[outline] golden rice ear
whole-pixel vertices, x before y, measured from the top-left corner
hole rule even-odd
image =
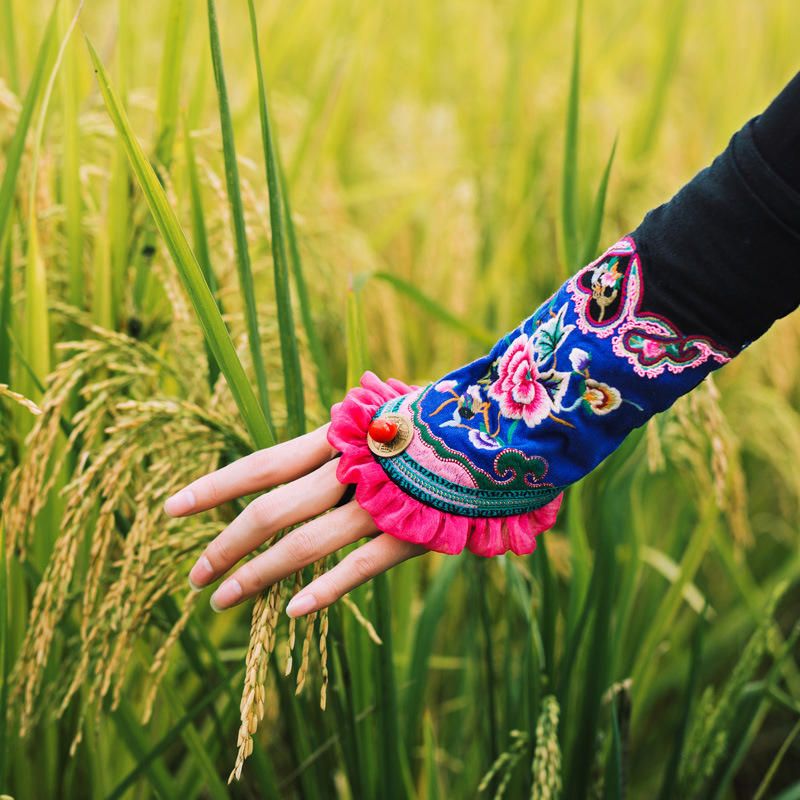
[[[749,520],[747,490],[742,462],[739,434],[732,429],[720,405],[720,397],[713,375],[708,375],[694,391],[678,400],[659,423],[658,436],[658,453],[662,463],[669,461],[680,464],[690,472],[699,497],[714,496],[718,506],[725,515],[735,540],[740,546],[749,546],[754,542]],[[648,427],[648,456],[652,445],[650,431]]]
[[[24,735],[43,711],[63,714],[79,689],[83,690],[81,717],[111,693],[114,708],[119,702],[134,644],[150,623],[156,605],[166,596],[184,591],[185,581],[180,564],[196,555],[220,525],[212,519],[164,520],[161,508],[165,496],[207,466],[215,465],[222,451],[246,450],[246,435],[232,420],[228,400],[199,404],[183,401],[134,398],[157,396],[159,381],[169,367],[151,347],[123,335],[87,325],[95,337],[63,346],[66,357],[51,376],[22,461],[11,477],[2,509],[10,550],[19,558],[25,556],[29,532],[68,462],[72,469],[65,488],[66,499],[58,537],[33,599],[28,626],[12,676],[10,696]],[[80,607],[77,656],[62,665],[57,686],[42,688],[42,681],[58,626],[62,626],[70,597],[77,587]],[[168,662],[168,655],[190,615],[195,598],[188,598],[182,615],[161,642],[145,683],[146,715]],[[67,416],[71,399],[79,386],[83,405],[72,417]],[[85,541],[89,545],[84,566],[77,556]]]
[[[281,609],[283,582],[278,582],[257,597],[253,609],[249,643],[245,664],[245,676],[240,707],[240,726],[237,739],[237,755],[233,769],[228,778],[228,783],[240,779],[244,762],[253,752],[253,738],[265,713],[266,678],[269,659],[274,651],[277,640],[277,626]]]

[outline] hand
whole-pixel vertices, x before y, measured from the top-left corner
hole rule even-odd
[[[251,454],[193,482],[165,501],[165,512],[174,518],[205,511],[235,498],[278,486],[250,503],[238,517],[210,543],[189,572],[189,582],[196,591],[211,584],[253,550],[285,528],[309,520],[241,566],[217,588],[209,601],[216,612],[230,608],[304,567],[364,537],[373,537],[302,589],[289,602],[286,612],[294,618],[327,607],[357,586],[413,556],[426,552],[425,548],[379,532],[369,514],[354,499],[334,509],[346,489],[336,478],[337,452],[327,441],[328,424],[300,437]]]

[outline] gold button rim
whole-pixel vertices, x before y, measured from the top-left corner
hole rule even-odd
[[[367,443],[369,448],[374,455],[384,458],[395,456],[403,452],[409,445],[413,437],[413,429],[409,418],[400,414],[392,412],[392,413],[383,414],[374,419],[384,420],[397,424],[398,428],[395,437],[389,442],[385,443],[377,442],[367,432]]]

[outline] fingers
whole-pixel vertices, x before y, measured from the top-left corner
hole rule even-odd
[[[207,510],[229,500],[290,481],[308,473],[333,457],[337,451],[327,442],[327,424],[311,432],[286,442],[255,452],[193,482],[169,498],[165,504],[165,512],[174,517]]]
[[[358,586],[410,558],[427,551],[422,545],[406,542],[384,533],[371,540],[349,554],[331,569],[313,581],[292,598],[286,609],[289,616],[296,617],[325,608]]]
[[[196,590],[211,583],[226,572],[245,556],[254,550],[282,529],[322,513],[332,507],[343,494],[345,488],[336,478],[336,461],[329,461],[313,472],[289,483],[283,485],[251,502],[239,516],[208,545],[189,573],[189,582]]]
[[[373,520],[354,500],[347,504],[311,521],[289,533],[265,551],[243,565],[219,586],[211,599],[212,607],[219,611],[231,607],[302,568],[359,539],[376,532]]]

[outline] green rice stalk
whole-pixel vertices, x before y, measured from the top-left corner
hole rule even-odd
[[[284,238],[285,228],[281,198],[280,179],[272,133],[258,37],[257,21],[253,0],[248,0],[249,20],[257,73],[259,111],[266,176],[268,186],[274,279],[287,411],[287,435],[292,438],[305,432],[305,404],[298,344],[294,326],[286,249]]]
[[[148,750],[148,736],[143,730],[136,715],[126,702],[122,701],[117,709],[110,712],[118,735],[137,764],[136,770],[137,776],[146,775],[156,796],[168,798],[178,797],[177,788],[163,761],[160,759],[161,751],[152,756]],[[204,699],[213,699],[220,688],[212,686],[207,692]],[[122,797],[124,793],[117,788],[109,796],[109,800]],[[173,735],[168,745],[173,746],[176,740]],[[182,725],[173,726],[180,731],[187,722]]]
[[[59,0],[56,0],[46,26],[36,59],[32,77],[25,96],[14,135],[5,153],[5,167],[0,189],[0,247],[4,244],[10,222],[17,182],[17,178],[28,132],[35,107],[43,88],[45,77],[58,31],[58,14]]]
[[[583,0],[576,0],[576,6],[572,53],[572,63],[569,83],[562,180],[561,231],[566,273],[570,273],[579,266],[580,242],[578,211],[578,196],[579,157],[578,148],[579,107],[579,95],[581,52],[581,35]]]
[[[508,560],[504,566],[508,594],[516,600],[521,614],[509,613],[504,615],[507,628],[504,657],[505,673],[502,684],[505,697],[505,727],[529,731],[533,729],[540,704],[543,673],[543,651],[538,621],[533,612],[534,602],[531,583],[524,578],[519,566],[515,561]],[[522,637],[522,651],[520,655],[517,644]],[[524,781],[528,779],[528,775],[519,777]],[[521,638],[517,631],[525,631]],[[524,790],[531,788],[526,785]]]
[[[392,273],[380,272],[374,272],[370,277],[390,285],[399,293],[409,298],[426,313],[435,319],[442,322],[457,332],[467,336],[478,344],[491,347],[497,341],[497,336],[489,331],[457,317],[436,301],[432,299],[412,284]]]
[[[437,751],[435,731],[431,715],[428,711],[424,716],[423,725],[424,769],[421,783],[425,788],[424,797],[428,800],[437,800],[444,796],[441,786],[437,761]]]
[[[589,546],[584,495],[585,482],[578,482],[569,489],[569,495],[566,504],[566,523],[570,545],[571,581],[565,624],[565,636],[569,639],[573,637],[579,616],[584,607],[590,581],[594,579],[592,554]],[[566,704],[562,702],[562,708],[566,708]]]
[[[389,577],[385,572],[372,579],[376,622],[383,644],[376,651],[377,671],[376,682],[378,701],[377,715],[380,744],[379,748],[381,797],[393,800],[408,796],[404,782],[404,771],[405,751],[401,749],[399,715],[393,659],[392,624]]]
[[[570,631],[569,635],[565,634],[565,645],[562,663],[557,682],[559,703],[562,708],[568,709],[570,692],[572,685],[571,681],[573,669],[576,666],[584,634],[596,602],[596,596],[601,578],[601,574],[596,568],[592,574],[590,583],[584,597],[582,609]]]
[[[553,688],[556,684],[556,664],[555,651],[556,625],[558,614],[555,577],[552,570],[548,553],[546,537],[540,537],[537,541],[536,552],[529,558],[540,589],[539,616],[539,627],[541,631],[543,656],[548,685]]]
[[[177,267],[179,275],[192,303],[207,340],[226,379],[234,399],[256,447],[262,448],[274,444],[274,438],[262,410],[259,406],[212,294],[175,214],[153,169],[149,163],[111,86],[106,72],[93,46],[87,39],[87,43],[107,109],[124,144],[134,174],[142,190],[157,226]]]
[[[10,624],[9,617],[10,583],[8,569],[5,536],[5,527],[0,520],[0,786],[6,786],[10,785],[8,780],[9,746],[11,740],[10,721],[7,714],[9,681],[11,669]]]
[[[212,60],[218,98],[227,190],[235,236],[236,255],[240,286],[245,312],[249,346],[262,410],[273,439],[274,435],[272,426],[265,363],[262,354],[254,284],[245,227],[245,222],[234,139],[234,135],[222,58],[215,2],[207,0],[207,11]]]
[[[25,274],[25,307],[24,314],[25,326],[23,331],[22,348],[26,362],[34,374],[43,377],[47,375],[50,369],[50,340],[47,293],[47,284],[45,266],[40,254],[38,228],[34,206],[28,219],[28,237]],[[37,387],[26,381],[23,391],[36,399],[40,396]]]
[[[363,276],[351,276],[346,303],[346,323],[347,387],[353,387],[359,385],[359,380],[368,363],[363,312],[360,301],[360,295],[364,282]]]
[[[368,795],[365,785],[366,772],[361,767],[355,696],[350,661],[345,646],[342,615],[336,603],[330,609],[330,632],[333,656],[333,681],[332,702],[344,765],[352,797],[362,797]]]
[[[18,61],[15,31],[14,16],[12,0],[4,0],[0,6],[0,28],[3,32],[4,40],[4,50],[6,57],[10,87],[15,94],[19,93]]]
[[[615,543],[609,536],[599,541],[594,568],[595,573],[598,577],[595,596],[592,602],[594,618],[591,638],[587,655],[587,663],[578,729],[572,737],[573,743],[565,769],[565,797],[584,797],[589,788],[591,773],[585,766],[592,763],[598,729],[602,698],[610,679],[609,670],[611,659],[611,643],[614,638],[612,623],[617,566]]]
[[[623,744],[620,729],[620,722],[617,696],[613,696],[611,700],[611,720],[612,740],[607,763],[604,784],[604,797],[610,800],[621,800],[625,795],[625,787],[623,765]]]
[[[679,776],[679,795],[683,797],[693,797],[705,794],[704,790],[711,780],[714,790],[712,794],[716,795],[721,785],[715,773],[735,735],[736,729],[733,723],[747,684],[753,677],[767,648],[769,632],[774,626],[773,616],[778,594],[770,599],[761,621],[743,650],[736,664],[722,688],[717,692],[710,685],[704,692],[694,714],[693,723],[687,735],[687,742]],[[746,716],[760,727],[766,707],[762,707],[761,714],[755,713]],[[757,729],[756,725],[750,724],[753,735]]]
[[[462,554],[445,560],[433,576],[429,587],[426,593],[420,614],[415,626],[415,633],[409,661],[403,705],[405,712],[404,739],[406,752],[413,752],[416,745],[425,702],[425,688],[428,682],[430,658],[437,638],[437,630],[445,615],[453,581],[464,569],[467,556]]]
[[[293,763],[299,765],[291,777],[291,784],[297,781],[300,796],[318,799],[334,796],[332,776],[314,756],[314,750],[309,739],[309,733],[314,730],[309,725],[309,720],[302,711],[298,697],[290,689],[288,682],[282,679],[277,663],[277,659],[272,659],[270,665],[275,674],[274,685],[278,691],[281,717],[285,722],[285,726],[288,736],[288,746]],[[286,797],[287,779],[278,785],[281,792],[280,797]]]
[[[230,796],[213,763],[206,750],[204,742],[191,718],[183,727],[180,735],[193,759],[194,766],[203,777],[203,794],[218,800],[227,800]],[[184,708],[176,692],[165,680],[160,687],[160,695],[166,699],[168,706],[174,715],[179,718],[187,716]]]
[[[342,85],[350,63],[356,56],[350,51],[340,59],[334,61],[332,69],[326,69],[319,78],[316,86],[308,87],[310,96],[307,116],[292,153],[286,169],[288,180],[283,182],[294,186],[301,176],[301,171],[308,169],[316,155],[316,148],[313,147],[314,141],[327,126],[333,108],[339,100]]]
[[[619,544],[621,551],[627,553],[627,567],[622,573],[618,590],[616,610],[616,620],[619,631],[629,631],[633,620],[639,617],[639,609],[637,604],[643,571],[641,552],[649,523],[646,514],[648,499],[646,484],[649,473],[641,469],[628,484],[629,510],[628,517],[629,523],[620,532]],[[622,670],[628,670],[629,659],[624,647],[620,646],[614,650],[614,662],[610,674],[617,675]],[[623,487],[612,483],[608,491],[623,491]],[[676,575],[680,571],[676,564]]]
[[[480,692],[482,698],[486,703],[486,725],[488,729],[489,751],[487,755],[493,761],[499,757],[500,751],[498,740],[499,725],[496,696],[497,683],[494,664],[494,632],[489,605],[489,586],[486,573],[491,564],[483,559],[473,559],[473,601],[480,616],[480,628],[482,636],[483,666],[482,672],[483,682]]]
[[[37,187],[38,167],[46,118],[55,81],[69,40],[82,9],[81,1],[68,26],[60,45],[54,65],[44,90],[36,128],[34,133],[30,175],[25,283],[25,325],[23,347],[26,359],[34,373],[43,377],[50,372],[50,338],[47,293],[47,279],[44,261],[41,256],[39,239],[37,205]]]
[[[379,744],[377,751],[381,796],[391,800],[404,796],[404,771],[400,762],[404,754],[400,748],[400,733],[396,686],[394,677],[391,608],[387,574],[379,574],[372,582],[376,624],[383,643],[377,651],[374,660],[377,673],[374,677],[378,700],[377,721],[379,732]],[[368,366],[363,330],[363,311],[360,300],[360,289],[357,280],[348,293],[347,306],[347,363],[348,383],[351,387],[357,385],[359,377]]]
[[[656,651],[659,644],[668,633],[682,601],[683,592],[687,584],[692,581],[711,542],[713,531],[716,525],[718,512],[713,497],[701,510],[700,518],[696,527],[691,535],[680,566],[680,573],[676,580],[672,583],[651,620],[644,639],[639,648],[632,672],[633,683],[639,696],[645,696],[650,678],[657,662]]]
[[[719,557],[722,565],[732,582],[744,599],[753,622],[757,623],[761,618],[766,597],[770,591],[768,587],[758,585],[748,565],[748,561],[737,558],[733,543],[726,531],[721,531],[718,526],[714,532],[714,544],[716,553]],[[782,675],[785,680],[790,691],[795,695],[800,695],[800,672],[796,663],[793,659],[784,659],[781,663]],[[776,638],[781,639],[781,633],[776,629],[775,634]]]
[[[61,166],[61,198],[65,216],[64,227],[66,239],[66,263],[68,279],[67,299],[70,304],[81,310],[85,305],[85,296],[83,266],[83,234],[82,227],[83,205],[80,186],[78,141],[79,129],[79,116],[77,42],[71,41],[66,49],[60,75],[60,85],[62,120],[62,138],[63,154]],[[66,31],[69,21],[68,5],[64,2],[61,6],[61,29]]]
[[[167,168],[171,163],[174,143],[177,133],[180,104],[181,72],[186,40],[187,17],[186,0],[171,0],[165,31],[163,52],[161,63],[156,114],[158,137],[155,149],[155,159]]]
[[[658,132],[666,110],[666,100],[670,84],[678,73],[678,64],[687,14],[687,0],[668,0],[664,7],[666,27],[666,36],[662,38],[664,45],[657,72],[651,90],[647,92],[645,109],[634,142],[634,153],[638,158],[651,151],[656,143]]]
[[[672,750],[670,758],[666,765],[659,794],[659,800],[670,800],[676,796],[678,778],[680,766],[683,756],[685,742],[691,719],[692,711],[696,702],[696,692],[702,658],[703,643],[706,630],[705,615],[701,615],[695,626],[695,630],[693,634],[686,686],[683,698],[681,719],[677,733],[673,739]]]
[[[113,316],[116,307],[113,302],[112,289],[112,274],[108,228],[111,224],[112,211],[109,204],[105,217],[105,221],[99,225],[94,237],[92,296],[92,319],[99,326],[110,330],[114,328]]]
[[[584,239],[581,263],[586,265],[596,257],[598,248],[600,244],[608,184],[617,148],[618,137],[616,135],[598,187],[590,218],[586,226],[587,232]]]
[[[5,248],[0,245],[0,256],[2,260],[3,278],[0,290],[0,383],[10,384],[11,376],[11,354],[12,346],[10,338],[10,331],[14,328],[12,301],[12,268],[13,250],[12,237],[8,236]]]
[[[326,409],[331,406],[333,399],[328,357],[324,350],[314,321],[303,269],[302,261],[292,214],[289,189],[285,174],[281,168],[281,194],[283,198],[284,216],[289,247],[291,268],[300,306],[301,316],[308,341],[309,349],[315,365],[318,395],[322,404]]]
[[[106,289],[108,293],[110,309],[107,326],[113,329],[116,325],[116,316],[123,307],[124,291],[128,264],[129,246],[129,189],[130,175],[124,145],[118,140],[114,149],[107,203],[108,268],[109,276]],[[120,0],[119,9],[116,61],[117,89],[123,109],[128,105],[128,77],[131,59],[129,4],[126,0]]]
[[[777,752],[766,772],[752,800],[763,800],[774,778],[777,771],[784,759],[787,753],[800,733],[800,717],[795,724]]]
[[[23,351],[18,340],[15,337],[10,327],[7,331],[14,356],[19,365],[36,390],[38,394],[44,394],[46,390],[45,384],[38,374],[34,372]]]
[[[210,291],[221,313],[223,309],[217,295],[217,282],[211,262],[206,225],[202,202],[202,196],[192,140],[190,132],[186,124],[184,130],[184,142],[186,154],[188,176],[193,240],[194,251]],[[213,390],[219,374],[219,367],[207,340],[205,346],[207,355],[209,387]]]
[[[791,660],[800,635],[800,623],[796,623],[783,646],[776,649],[775,624],[768,630],[765,651],[773,650],[776,654],[764,681],[753,681],[753,673],[748,681],[742,685],[738,698],[734,697],[732,704],[724,694],[719,701],[736,710],[736,715],[723,720],[717,724],[725,732],[741,727],[733,722],[737,718],[747,723],[737,742],[729,734],[730,744],[736,744],[734,752],[721,763],[714,772],[710,782],[712,789],[708,795],[710,800],[721,800],[729,795],[731,785],[763,725],[772,706],[777,705],[795,715],[800,714],[800,704],[777,688],[776,683],[786,660]]]
[[[156,118],[157,137],[154,152],[155,169],[167,169],[171,166],[179,106],[180,76],[185,46],[185,37],[187,17],[185,0],[171,0],[164,36]],[[149,223],[141,233],[141,242],[133,253],[134,269],[133,304],[135,310],[140,311],[145,303],[150,285],[150,268],[155,242],[155,231]]]

